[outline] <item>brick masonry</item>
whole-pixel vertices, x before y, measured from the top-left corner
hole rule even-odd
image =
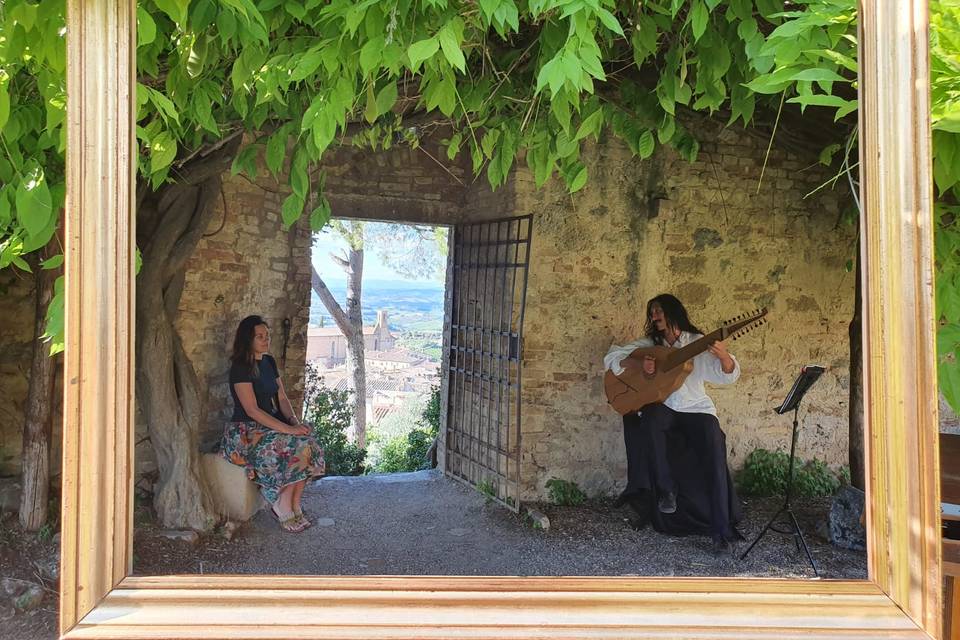
[[[635,160],[616,142],[601,142],[586,151],[591,180],[583,191],[570,197],[556,182],[538,192],[527,169],[515,171],[516,211],[535,214],[525,333],[523,385],[523,495],[544,495],[544,483],[553,476],[575,481],[589,493],[610,493],[623,488],[625,465],[620,418],[604,404],[602,359],[611,343],[623,344],[641,335],[646,300],[660,292],[673,292],[687,305],[694,323],[709,332],[723,320],[763,305],[770,309],[770,325],[730,345],[744,372],[735,386],[711,389],[727,439],[731,466],[738,467],[754,447],[788,447],[789,420],[773,414],[803,363],[825,364],[829,371],[811,392],[803,410],[798,455],[821,458],[834,465],[846,462],[848,363],[847,326],[852,313],[854,279],[844,266],[855,254],[855,229],[839,223],[841,210],[848,205],[846,191],[826,189],[804,198],[831,175],[816,165],[816,159],[775,147],[757,191],[766,144],[760,139],[706,122],[692,125],[703,145],[697,162],[690,164],[665,148],[645,163]]]
[[[326,174],[326,193],[336,217],[446,225],[454,223],[463,217],[462,201],[473,180],[463,163],[447,161],[446,150],[426,140],[419,148],[397,147],[374,154],[358,148],[347,146],[341,147],[326,157],[323,169]]]
[[[251,314],[263,315],[271,329],[271,351],[280,366],[285,388],[297,411],[301,410],[303,389],[303,366],[306,350],[306,328],[309,317],[311,236],[308,221],[304,218],[288,230],[284,228],[279,214],[284,194],[282,188],[265,173],[253,182],[241,176],[226,178],[223,189],[224,197],[217,201],[209,228],[188,263],[186,280],[176,325],[201,382],[203,396],[207,398],[207,423],[202,430],[203,440],[217,439],[233,408],[228,386],[229,358],[237,325],[242,318]]]

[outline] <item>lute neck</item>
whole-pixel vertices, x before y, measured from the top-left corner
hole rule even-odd
[[[716,330],[707,334],[685,346],[674,350],[666,359],[663,370],[668,371],[707,350],[712,343],[722,339],[721,329]]]

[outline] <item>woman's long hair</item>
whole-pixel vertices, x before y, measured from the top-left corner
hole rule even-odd
[[[670,294],[659,294],[647,302],[646,315],[645,335],[657,345],[664,344],[663,336],[651,319],[652,308],[654,304],[658,304],[662,309],[667,325],[676,327],[682,331],[700,334],[704,333],[690,321],[687,311],[679,299]]]
[[[253,347],[256,326],[269,326],[265,320],[259,315],[250,315],[241,320],[236,331],[231,358],[232,363],[246,368],[252,376],[257,377],[259,373]]]

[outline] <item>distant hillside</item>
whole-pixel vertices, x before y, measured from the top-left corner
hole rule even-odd
[[[365,280],[361,291],[364,323],[371,325],[376,322],[376,312],[381,309],[387,310],[390,328],[398,332],[441,332],[443,319],[444,283],[438,282],[414,282],[402,280]],[[334,326],[333,319],[314,292],[311,299],[310,325],[319,325],[322,319],[325,326]],[[346,281],[327,281],[327,285],[338,302],[343,306],[346,299]]]

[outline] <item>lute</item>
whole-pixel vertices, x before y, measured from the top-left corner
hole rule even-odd
[[[604,387],[608,403],[621,415],[635,411],[652,402],[661,402],[680,387],[693,368],[693,358],[708,349],[712,343],[728,339],[735,339],[766,322],[763,318],[767,313],[767,308],[762,308],[750,313],[740,315],[725,322],[717,329],[681,348],[659,345],[637,348],[627,357],[639,361],[636,368],[626,368],[622,374],[616,376],[611,370],[607,370],[604,379]],[[642,363],[646,356],[652,356],[656,361],[654,373],[647,375],[642,368]]]

